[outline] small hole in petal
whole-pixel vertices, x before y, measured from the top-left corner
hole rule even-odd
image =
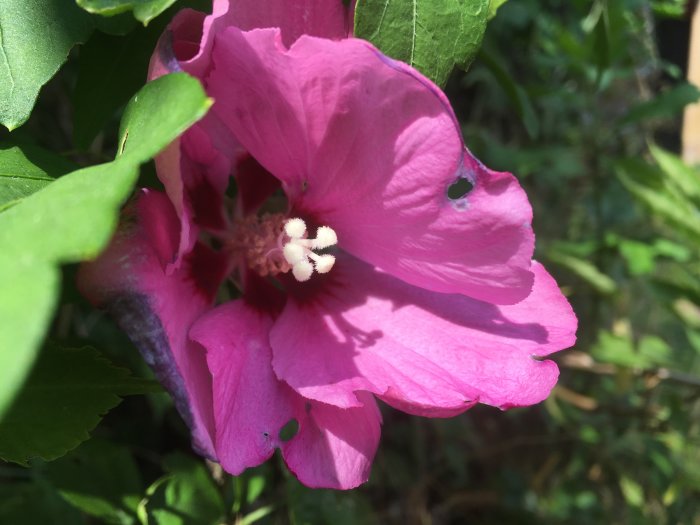
[[[470,181],[463,177],[459,178],[447,188],[447,195],[449,199],[454,200],[462,199],[473,189],[474,185]]]
[[[299,429],[299,425],[296,419],[292,419],[285,424],[282,428],[279,433],[279,438],[284,442],[291,440],[297,433]]]

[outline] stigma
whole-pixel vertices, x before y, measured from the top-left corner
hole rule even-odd
[[[321,226],[317,229],[315,238],[308,238],[306,224],[301,218],[293,218],[286,221],[284,231],[289,240],[283,245],[283,256],[285,260],[291,267],[294,278],[300,282],[309,281],[314,271],[320,274],[328,273],[335,264],[335,256],[328,254],[317,254],[314,250],[322,250],[337,244],[337,236],[335,231],[327,226]]]

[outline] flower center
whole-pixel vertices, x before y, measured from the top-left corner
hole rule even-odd
[[[292,218],[285,223],[284,230],[289,240],[283,247],[283,257],[292,267],[292,272],[296,280],[301,282],[309,280],[315,269],[319,273],[326,273],[331,270],[335,262],[335,256],[328,254],[317,255],[313,250],[321,250],[337,244],[337,236],[334,230],[327,226],[320,226],[317,230],[315,238],[311,239],[306,238],[307,230],[305,222],[299,218]]]
[[[248,267],[263,277],[272,276],[291,271],[296,280],[302,282],[309,280],[313,272],[326,273],[331,270],[335,262],[335,256],[328,254],[317,254],[314,250],[322,250],[337,244],[336,232],[328,226],[320,226],[317,230],[315,239],[308,238],[306,224],[301,218],[287,219],[284,214],[277,213],[258,216],[252,215],[236,221],[233,236],[228,239],[227,246],[232,252],[243,257]]]

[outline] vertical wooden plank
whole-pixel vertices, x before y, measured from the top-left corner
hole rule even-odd
[[[686,163],[693,164],[700,164],[700,103],[688,105],[685,111],[684,118],[682,137],[683,158]],[[693,9],[692,19],[688,69],[688,81],[699,87],[700,87],[700,9]]]

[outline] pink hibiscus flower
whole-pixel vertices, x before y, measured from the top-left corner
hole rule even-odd
[[[335,15],[280,28],[246,29],[270,24],[244,16],[228,18],[219,11],[204,19],[190,11],[177,19],[154,57],[153,73],[181,68],[198,76],[215,102],[210,113],[159,158],[157,167],[168,196],[144,189],[127,212],[128,219],[108,250],[80,273],[81,288],[94,302],[111,310],[168,389],[192,431],[194,447],[235,475],[266,460],[279,448],[289,469],[307,486],[353,488],[366,480],[378,444],[381,420],[376,398],[401,411],[429,417],[455,416],[479,402],[504,408],[534,404],[545,399],[558,378],[558,366],[542,357],[574,344],[577,319],[552,278],[532,257],[534,242],[529,201],[512,174],[489,171],[465,149],[455,116],[441,91],[413,68],[389,59],[365,41],[347,38],[347,13],[340,2],[306,1],[312,15],[329,8]],[[223,282],[235,283],[243,297],[212,307]],[[449,198],[447,188],[465,178],[473,188],[460,198]],[[224,191],[232,175],[238,188],[233,212],[225,203]],[[297,434],[285,441],[279,433],[293,419],[299,424]]]

